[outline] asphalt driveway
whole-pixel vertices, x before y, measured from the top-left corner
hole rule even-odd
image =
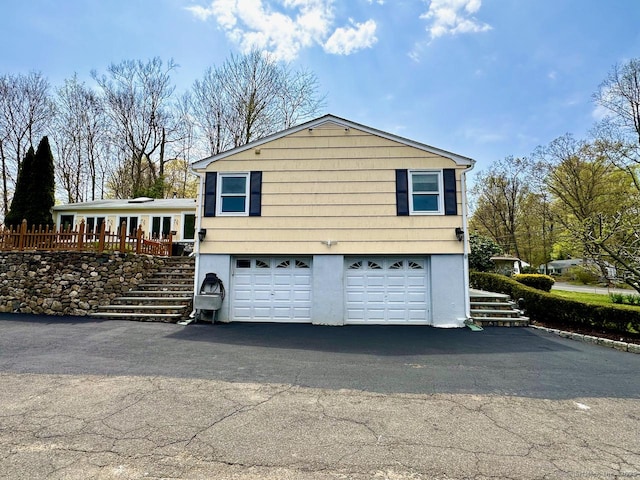
[[[180,325],[121,321],[87,321],[82,319],[39,316],[5,316],[0,316],[0,372],[28,373],[164,376],[169,377],[210,379],[232,382],[280,383],[330,389],[352,389],[383,393],[461,393],[511,395],[550,399],[569,398],[580,396],[630,398],[640,398],[640,356],[573,341],[528,328],[487,328],[482,333],[464,329],[439,329],[424,327],[351,326],[327,327],[298,324],[197,324],[184,327]]]
[[[441,330],[422,327],[320,327],[305,325],[244,324],[182,326],[115,321],[96,322],[73,318],[1,315],[0,328],[0,478],[111,478],[347,479],[640,478],[640,379],[640,356],[574,341],[530,329]]]

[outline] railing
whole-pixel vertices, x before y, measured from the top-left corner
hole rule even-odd
[[[83,220],[76,230],[61,228],[57,231],[54,226],[38,227],[33,226],[29,230],[25,219],[22,223],[18,228],[4,228],[0,230],[0,251],[87,251],[101,253],[105,251],[114,251],[162,256],[170,256],[172,252],[172,237],[170,233],[167,239],[145,239],[141,226],[139,226],[134,236],[128,235],[125,222],[120,227],[119,232],[115,233],[108,232],[103,221],[99,232],[86,232],[85,222]]]

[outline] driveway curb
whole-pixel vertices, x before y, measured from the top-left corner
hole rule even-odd
[[[540,326],[530,325],[529,327],[557,335],[561,337],[579,341],[603,346],[621,351],[640,354],[640,345],[626,342],[612,340],[583,334],[544,327]]]

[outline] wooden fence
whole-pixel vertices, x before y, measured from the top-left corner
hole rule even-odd
[[[0,230],[0,251],[87,251],[101,253],[105,251],[114,251],[162,256],[171,256],[172,250],[172,234],[166,239],[145,239],[141,226],[139,226],[134,236],[128,235],[125,222],[120,227],[119,232],[115,233],[108,232],[103,221],[99,232],[86,232],[85,222],[83,220],[75,231],[70,228],[56,230],[55,226],[37,227],[33,226],[29,230],[25,219],[18,228],[4,228]]]

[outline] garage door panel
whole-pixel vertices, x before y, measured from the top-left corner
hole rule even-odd
[[[232,289],[231,320],[248,321],[307,322],[311,321],[311,260],[307,258],[268,258],[262,257],[258,259],[234,259],[234,269]]]
[[[345,266],[346,303],[347,323],[390,324],[430,324],[430,317],[428,302],[428,262],[423,258],[377,258],[365,259],[346,259]]]
[[[346,283],[346,287],[363,287],[365,284],[365,278],[363,277],[347,276]]]
[[[306,319],[311,317],[311,309],[309,308],[294,308],[293,310],[294,318],[299,319]]]
[[[409,276],[408,276],[406,280],[406,287],[410,288],[413,287],[420,288],[424,288],[426,285],[426,277],[422,276],[423,277]]]
[[[370,288],[380,287],[381,288],[385,286],[385,279],[384,275],[378,274],[380,275],[368,275],[365,279],[365,285]]]
[[[295,303],[300,302],[310,302],[311,300],[311,293],[310,291],[306,292],[300,291],[294,291],[293,294],[293,299]]]
[[[426,296],[426,292],[422,291],[407,291],[406,294],[406,298],[408,303],[418,303],[425,304],[427,299]]]

